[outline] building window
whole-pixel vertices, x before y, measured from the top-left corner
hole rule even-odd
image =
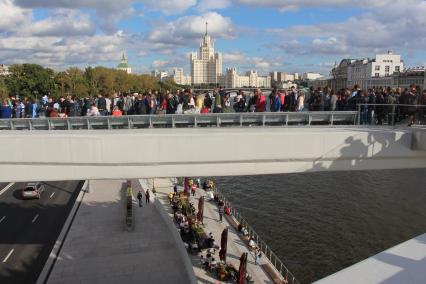
[[[375,77],[379,77],[379,73],[375,73]]]
[[[400,66],[395,66],[395,72],[400,72]]]
[[[390,71],[390,66],[385,66],[385,72],[389,73]]]
[[[375,68],[376,71],[380,71],[380,65],[376,65]]]

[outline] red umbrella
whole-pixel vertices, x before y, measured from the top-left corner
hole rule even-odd
[[[185,196],[189,196],[189,178],[185,177],[184,180],[184,192]]]
[[[198,221],[198,222],[203,223],[203,217],[204,201],[204,196],[203,196],[199,198],[198,209],[197,217]]]
[[[238,284],[245,284],[245,277],[247,269],[247,260],[248,254],[244,252],[240,258],[240,263],[238,275]]]
[[[219,252],[219,254],[220,260],[225,262],[226,263],[227,244],[228,235],[228,228],[224,229],[221,235],[221,248]]]

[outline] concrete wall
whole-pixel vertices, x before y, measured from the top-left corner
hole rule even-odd
[[[413,129],[406,130],[349,128],[239,128],[155,129],[104,131],[5,131],[0,133],[0,182],[37,181],[87,179],[124,179],[158,177],[246,175],[317,171],[324,171],[408,168],[421,168],[426,167],[425,141],[417,141],[425,138],[423,130],[419,130],[422,134],[414,134]]]

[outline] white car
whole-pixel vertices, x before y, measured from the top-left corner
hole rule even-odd
[[[44,185],[38,182],[34,183],[27,183],[27,184],[22,190],[22,198],[25,199],[40,199],[40,197],[43,191],[45,190]]]

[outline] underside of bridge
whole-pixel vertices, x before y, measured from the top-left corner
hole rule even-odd
[[[312,127],[304,128],[283,128],[279,127],[261,128],[204,128],[120,130],[54,131],[9,131],[0,133],[0,182],[73,180],[90,179],[110,179],[191,176],[218,176],[271,174],[316,171],[333,171],[387,169],[418,168],[426,168],[426,130],[418,129]]]

